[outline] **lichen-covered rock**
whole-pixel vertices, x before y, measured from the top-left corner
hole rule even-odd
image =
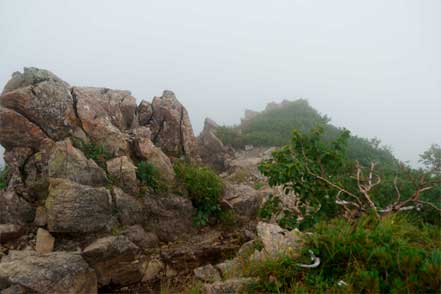
[[[45,204],[46,205],[48,226],[49,232],[82,233],[87,233],[108,230],[111,224],[112,210],[112,202],[110,192],[104,188],[96,188],[79,184],[63,179],[50,179],[49,194]]]
[[[97,274],[98,282],[101,285],[107,285],[111,283],[121,285],[125,285],[137,282],[142,279],[142,269],[141,264],[137,258],[139,248],[124,236],[110,236],[108,237],[100,238],[88,246],[83,250],[82,255],[89,265],[94,268]]]
[[[152,141],[164,151],[167,155],[179,158],[183,156],[190,160],[196,161],[200,159],[198,151],[197,141],[196,141],[187,111],[177,99],[173,92],[166,90],[161,97],[155,97],[151,104],[151,108],[152,112],[151,116],[147,121],[143,118],[140,122],[140,126],[149,126],[152,131]],[[144,117],[149,116],[150,106],[146,105],[146,110],[142,109],[140,117]]]
[[[197,268],[193,271],[196,278],[204,282],[208,282],[210,283],[221,280],[221,276],[218,269],[216,269],[213,265],[210,264]]]
[[[0,224],[15,224],[24,225],[33,221],[35,212],[33,207],[25,200],[21,197],[13,190],[8,189],[6,190],[0,190]]]
[[[192,217],[194,210],[191,201],[187,198],[170,194],[172,195],[159,196],[159,195],[146,196],[144,199],[145,213],[145,226],[148,230],[156,233],[161,241],[169,242],[170,241],[174,241],[181,235],[193,232]]]
[[[31,67],[25,67],[22,73],[18,72],[14,72],[10,80],[6,84],[1,95],[14,90],[25,87],[38,84],[45,81],[49,81],[61,84],[69,88],[69,85],[54,74],[48,70]]]
[[[133,144],[136,155],[141,159],[146,161],[154,166],[158,171],[160,176],[165,182],[169,183],[173,183],[175,179],[175,175],[172,164],[169,158],[163,153],[161,149],[155,146],[149,137],[150,132],[148,128],[144,127],[140,127],[133,131],[134,135],[134,140]]]
[[[79,126],[79,122],[75,114],[74,107],[74,103],[69,88],[65,85],[61,83],[52,81],[46,81],[36,84],[14,90],[6,93],[0,97],[0,104],[4,107],[13,110],[22,115],[30,121],[37,125],[45,134],[55,141],[62,140],[69,136],[74,134]]]
[[[256,228],[258,236],[263,245],[263,250],[267,255],[272,256],[280,254],[295,253],[297,249],[301,248],[303,244],[303,240],[301,231],[296,230],[288,231],[275,224],[259,222]]]
[[[127,156],[122,156],[110,160],[106,162],[107,170],[114,184],[119,186],[125,191],[132,194],[135,194],[139,191],[137,186],[138,182],[136,174],[136,166],[132,162]]]
[[[159,244],[159,240],[157,236],[157,235],[152,232],[145,232],[145,231],[141,225],[137,224],[129,227],[124,230],[122,234],[124,235],[131,241],[141,248],[153,248],[158,246]]]
[[[79,150],[74,147],[69,138],[63,141],[57,142],[51,151],[48,163],[48,176],[52,178],[62,178],[85,185],[96,186],[104,186],[108,181],[105,172],[91,159],[87,159],[85,155]]]
[[[132,122],[135,117],[136,101],[131,95],[129,91],[112,90],[104,88],[80,87],[73,87],[72,94],[76,104],[77,112],[81,122],[81,126],[94,143],[104,146],[107,151],[116,156],[125,155],[129,153],[128,135],[122,132],[131,127]]]
[[[24,287],[28,289],[33,293],[62,293],[83,294],[97,293],[97,281],[95,272],[93,271],[79,254],[67,252],[56,252],[45,254],[38,253],[34,251],[10,251],[8,255],[2,258],[0,265],[0,290],[16,285]]]
[[[236,211],[238,215],[243,216],[250,218],[255,217],[263,199],[263,194],[249,186],[244,184],[230,184],[226,186],[224,200],[228,202],[233,208]]]
[[[144,205],[142,201],[124,192],[118,187],[113,187],[112,194],[113,192],[115,210],[119,221],[122,225],[129,225],[140,224],[144,223],[145,218],[145,214]]]

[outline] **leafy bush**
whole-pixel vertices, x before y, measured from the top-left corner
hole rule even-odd
[[[5,189],[7,186],[8,171],[8,167],[7,166],[3,166],[5,167],[0,168],[0,190]]]
[[[246,276],[259,276],[259,282],[253,285],[249,292],[268,293],[438,293],[441,286],[441,233],[438,227],[430,225],[417,226],[401,215],[391,215],[380,220],[372,215],[366,215],[352,223],[340,218],[327,222],[319,223],[315,228],[314,234],[307,240],[303,256],[295,259],[287,256],[282,256],[262,262],[257,263],[247,269]],[[306,250],[313,250],[316,256],[320,257],[321,263],[319,267],[314,269],[306,269],[299,267],[297,263],[307,263]]]
[[[137,172],[137,177],[141,182],[141,183],[146,185],[151,188],[155,192],[161,192],[165,190],[166,190],[166,184],[161,181],[159,172],[155,166],[145,161],[138,162],[136,174]]]
[[[182,162],[175,163],[175,169],[176,175],[181,184],[185,187],[189,197],[197,210],[196,216],[194,218],[195,224],[202,226],[207,224],[210,216],[218,217],[221,211],[219,203],[220,198],[223,192],[223,184],[221,179],[217,176],[215,172],[208,168],[195,166]]]
[[[95,161],[98,165],[104,169],[106,169],[106,161],[112,158],[111,154],[103,147],[105,146],[94,144],[96,143],[86,143],[79,141],[80,142],[75,142],[75,146],[81,150],[88,159],[91,159]]]

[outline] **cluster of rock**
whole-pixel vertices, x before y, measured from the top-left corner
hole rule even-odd
[[[254,262],[261,262],[269,258],[274,258],[281,254],[285,254],[294,257],[298,254],[299,250],[303,245],[303,236],[301,232],[297,230],[288,231],[274,224],[259,222],[257,225],[257,238],[247,242],[241,246],[234,258],[215,265],[209,264],[205,265],[194,270],[195,277],[204,283],[203,289],[205,293],[212,294],[237,293],[245,291],[246,287],[256,282],[256,278],[244,276],[244,268],[252,266]]]
[[[156,167],[162,180],[170,186],[175,184],[175,176],[172,164],[174,160],[183,158],[194,163],[203,162],[219,170],[225,170],[234,155],[215,135],[216,123],[206,119],[204,130],[197,139],[193,132],[187,111],[171,91],[164,91],[162,96],[153,98],[152,102],[142,101],[138,106],[131,92],[104,88],[73,87],[49,71],[35,68],[25,68],[23,73],[14,73],[0,96],[0,144],[5,147],[5,158],[8,168],[8,186],[0,193],[0,293],[95,293],[99,287],[107,285],[127,285],[156,278],[160,272],[170,275],[179,268],[179,260],[192,261],[192,266],[198,267],[209,254],[217,258],[240,247],[243,238],[229,237],[233,241],[225,243],[225,236],[213,234],[203,237],[197,246],[160,246],[160,242],[169,242],[196,232],[191,223],[194,209],[189,199],[169,192],[161,194],[145,191],[137,176],[137,163],[145,161]],[[263,196],[251,187],[232,184],[226,190],[224,202],[240,215],[254,218]],[[88,154],[90,146],[100,147],[100,154]],[[153,250],[155,254],[145,254]]]

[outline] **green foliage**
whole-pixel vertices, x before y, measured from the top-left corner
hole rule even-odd
[[[137,172],[137,177],[140,181],[143,184],[148,185],[146,186],[150,188],[155,192],[162,192],[166,190],[166,184],[161,181],[159,172],[155,166],[145,161],[138,162],[136,174]]]
[[[417,226],[402,216],[393,215],[380,220],[371,215],[366,215],[353,223],[340,219],[319,223],[315,228],[314,234],[308,239],[302,256],[295,259],[288,256],[284,256],[257,263],[247,269],[246,276],[257,276],[260,281],[248,289],[250,293],[399,293],[438,293],[441,286],[441,233],[438,227],[429,225]],[[321,263],[317,269],[306,269],[299,267],[297,263],[308,263],[307,250],[313,250],[316,256],[320,257]],[[344,285],[338,281],[344,281]]]
[[[246,145],[263,146],[282,146],[290,142],[291,134],[292,130],[295,129],[303,133],[309,132],[313,128],[318,125],[322,125],[324,131],[323,138],[327,141],[332,141],[341,136],[345,131],[338,128],[329,123],[330,119],[326,116],[321,115],[318,111],[311,107],[307,101],[303,99],[284,103],[283,107],[278,108],[261,112],[251,119],[246,121],[239,126],[228,127],[224,126],[217,129],[216,134],[223,142],[236,148],[242,148]],[[396,165],[397,161],[388,148],[380,146],[380,141],[377,139],[369,140],[355,136],[351,136],[348,140],[348,158],[355,160],[359,160],[361,164],[368,165],[371,161],[380,162],[384,165],[391,166]]]
[[[422,154],[420,156],[421,160],[419,161],[424,164],[428,170],[434,173],[436,173],[441,174],[441,146],[436,144],[432,144],[429,149]]]
[[[335,141],[329,142],[322,141],[323,130],[320,126],[312,130],[309,134],[302,134],[294,129],[291,144],[273,152],[273,158],[260,164],[259,169],[262,174],[268,177],[269,184],[272,186],[284,185],[285,188],[295,193],[302,203],[308,203],[308,207],[320,207],[319,213],[315,213],[308,217],[306,207],[303,208],[303,218],[312,217],[316,219],[311,224],[325,216],[332,217],[336,215],[337,211],[335,201],[333,188],[322,181],[318,180],[313,174],[322,175],[326,170],[327,176],[337,181],[343,181],[344,178],[340,176],[347,167],[347,162],[345,156],[345,150],[349,136],[349,131],[343,132]],[[290,222],[292,225],[292,216]]]
[[[273,197],[272,194],[269,198],[259,210],[258,212],[258,216],[263,219],[265,220],[269,220],[273,214],[279,211],[280,207],[280,201],[278,197]]]
[[[5,166],[1,168],[0,169],[0,190],[5,189],[7,187],[8,173],[8,168],[9,167]]]
[[[112,158],[111,154],[103,147],[105,146],[94,144],[96,143],[86,143],[79,141],[80,142],[76,142],[75,146],[81,150],[88,159],[91,159],[95,161],[101,168],[106,169],[106,161]]]
[[[221,179],[217,176],[215,172],[208,168],[195,166],[182,162],[175,163],[175,170],[177,178],[185,188],[193,204],[196,208],[197,212],[194,218],[194,223],[199,226],[203,226],[207,224],[210,216],[219,217],[221,210],[219,203],[220,198],[222,195],[224,187]]]

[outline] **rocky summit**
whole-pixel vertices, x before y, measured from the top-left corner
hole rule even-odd
[[[5,161],[7,165],[6,185],[0,192],[0,293],[94,293],[99,292],[158,293],[164,282],[177,292],[184,292],[190,281],[198,280],[204,283],[206,293],[229,293],[250,280],[235,279],[223,282],[218,264],[233,264],[226,258],[236,255],[242,245],[257,238],[255,222],[257,212],[269,191],[255,189],[253,179],[260,179],[255,164],[261,160],[256,155],[251,159],[242,153],[239,157],[232,148],[224,145],[216,135],[217,124],[208,118],[201,136],[195,137],[188,112],[172,91],[166,90],[150,102],[142,100],[139,104],[129,91],[95,87],[72,86],[48,70],[26,67],[23,72],[14,73],[0,95],[0,144],[5,147]],[[220,172],[223,189],[219,202],[225,211],[229,211],[230,221],[218,222],[209,218],[205,226],[195,226],[198,201],[188,187],[184,189],[185,179],[179,178],[174,166],[178,162],[186,162],[204,171],[206,165]],[[269,237],[272,229],[278,234],[281,228],[264,228],[264,247],[271,247]],[[247,181],[239,181],[245,169],[247,174]],[[277,244],[285,244],[283,238],[278,235]]]

